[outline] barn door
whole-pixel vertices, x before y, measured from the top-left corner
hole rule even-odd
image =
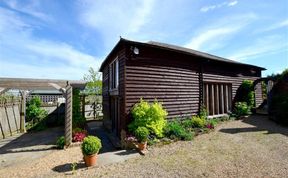
[[[232,84],[226,83],[209,83],[205,82],[204,85],[203,89],[204,93],[204,104],[210,116],[215,115],[217,115],[226,114],[230,112],[232,108]]]
[[[118,136],[119,132],[120,125],[119,108],[119,100],[117,96],[111,98],[111,110],[112,126],[112,130],[114,134]]]

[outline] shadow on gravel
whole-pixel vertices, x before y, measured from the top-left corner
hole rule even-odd
[[[70,172],[72,175],[73,165],[72,163],[65,163],[67,164],[59,165],[57,166],[52,169],[54,171],[60,173],[66,173]],[[84,162],[80,162],[79,164],[78,162],[75,168],[75,171],[82,169],[87,168]]]
[[[252,115],[247,118],[245,118],[242,120],[241,121],[255,127],[239,128],[229,128],[221,129],[218,131],[226,133],[235,134],[245,132],[251,132],[266,131],[268,132],[264,134],[281,134],[285,136],[288,136],[288,127],[285,127],[278,124],[270,120],[269,120],[267,116],[259,115]]]

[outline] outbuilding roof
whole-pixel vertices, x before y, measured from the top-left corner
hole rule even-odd
[[[233,60],[221,57],[203,52],[175,45],[158,42],[152,41],[147,42],[147,43],[135,41],[128,40],[123,38],[120,38],[119,42],[118,42],[103,62],[100,68],[100,71],[102,71],[104,66],[105,66],[107,61],[109,57],[116,49],[120,44],[124,43],[133,45],[146,46],[154,48],[156,48],[171,51],[188,55],[197,56],[199,57],[208,59],[225,63],[230,63],[232,64],[248,66],[260,69],[261,70],[266,70],[265,68],[253,65],[243,63]]]

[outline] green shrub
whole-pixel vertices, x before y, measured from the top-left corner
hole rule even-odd
[[[65,145],[65,137],[63,136],[59,137],[58,136],[56,143],[56,147],[59,149],[63,149]]]
[[[101,141],[98,137],[94,136],[89,136],[85,137],[81,146],[82,153],[85,155],[92,155],[98,153],[99,151],[102,147]]]
[[[205,119],[203,119],[198,116],[192,116],[191,121],[191,127],[196,128],[204,128],[206,123]]]
[[[133,119],[133,121],[128,125],[129,131],[134,133],[137,128],[140,127],[145,127],[149,130],[150,134],[154,134],[158,137],[163,137],[163,130],[166,124],[166,119],[165,119],[168,113],[167,112],[162,106],[163,105],[156,100],[151,104],[150,104],[142,99],[140,99],[140,102],[134,105],[131,112]]]
[[[207,110],[205,106],[201,106],[200,110],[199,115],[200,118],[205,120],[208,118],[208,114],[209,115]]]
[[[193,123],[191,118],[190,118],[183,120],[181,123],[182,126],[186,129],[192,128]]]
[[[194,135],[194,133],[186,130],[185,129],[181,124],[179,121],[171,121],[170,123],[169,121],[164,130],[165,130],[165,136],[171,139],[188,140],[192,140]]]
[[[31,98],[29,102],[27,102],[26,115],[25,119],[27,123],[26,127],[28,131],[29,130],[33,130],[37,131],[44,130],[46,127],[46,119],[48,115],[48,112],[44,109],[41,108],[41,104],[42,102],[39,96],[38,96]]]
[[[235,99],[236,99],[236,102],[246,102],[247,106],[252,107],[254,107],[255,103],[255,94],[254,90],[253,81],[249,80],[244,80],[241,85],[237,92]]]
[[[246,115],[250,114],[250,108],[247,104],[246,102],[239,102],[235,103],[234,113],[236,116],[237,117]]]
[[[149,132],[147,128],[145,127],[138,127],[135,131],[135,136],[139,142],[146,142],[148,138],[149,134]]]

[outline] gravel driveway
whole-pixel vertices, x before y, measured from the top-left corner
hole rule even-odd
[[[90,168],[84,168],[83,163],[78,163],[78,169],[74,175],[71,175],[70,169],[67,163],[78,162],[82,160],[82,156],[79,148],[70,148],[72,149],[53,152],[45,157],[34,161],[27,165],[19,165],[0,170],[0,177],[62,177],[66,175],[78,177],[287,177],[288,173],[288,128],[282,127],[269,120],[263,116],[252,116],[243,120],[231,121],[226,122],[219,125],[214,132],[196,137],[193,141],[187,142],[178,142],[163,146],[150,148],[148,155],[129,159],[125,162],[98,167]],[[56,172],[54,167],[66,165],[67,169],[62,172]]]

